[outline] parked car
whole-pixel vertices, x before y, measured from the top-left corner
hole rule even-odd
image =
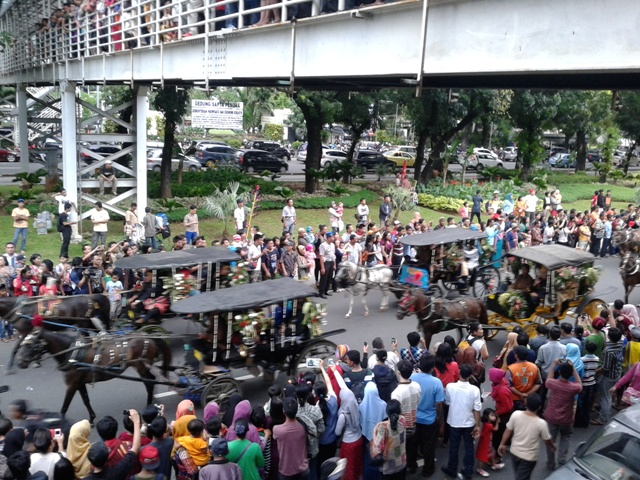
[[[494,158],[494,160],[499,160],[498,155],[496,154],[492,151],[488,149],[484,148],[474,148],[473,152],[476,154],[481,154],[490,156]]]
[[[256,140],[248,143],[247,146],[248,149],[263,150],[273,154],[273,155],[282,160],[290,161],[291,155],[288,150],[283,147],[280,143],[271,141]]]
[[[547,163],[552,167],[555,167],[557,163],[563,155],[569,155],[566,153],[556,153],[547,159]]]
[[[417,154],[417,148],[416,146],[402,145],[403,146],[398,146],[392,149],[395,151],[398,151],[408,153],[414,156],[414,159]]]
[[[288,171],[288,163],[276,157],[276,156],[269,152],[261,150],[250,149],[248,150],[239,150],[236,155],[238,159],[238,163],[242,171],[249,173],[267,171],[285,173]]]
[[[325,150],[324,148],[320,162],[321,168],[325,168],[333,163],[338,163],[347,160],[347,153],[340,150],[330,149]]]
[[[502,160],[497,159],[496,156],[483,153],[474,153],[469,156],[467,160],[468,162],[467,167],[475,170],[480,171],[487,167],[498,167],[503,168],[504,164]]]
[[[156,172],[161,172],[162,154],[162,149],[157,148],[147,149],[147,169]],[[201,169],[201,165],[198,161],[185,157],[183,159],[183,171],[197,172]],[[176,172],[179,168],[180,158],[173,158],[171,161],[171,169]]]
[[[640,456],[640,404],[636,404],[618,413],[607,424],[595,430],[587,441],[579,445],[573,457],[564,465],[545,478],[549,480],[580,480],[591,479],[595,480],[626,479],[635,479],[640,478],[640,464],[638,460]]]
[[[515,161],[517,158],[518,151],[517,147],[509,146],[510,147],[505,147],[502,152],[502,159],[505,161]]]
[[[354,155],[354,160],[357,165],[364,168],[366,170],[374,170],[378,165],[383,164],[387,164],[389,168],[393,169],[396,167],[396,163],[388,159],[381,153],[376,151],[368,150],[358,150]]]
[[[5,148],[0,148],[0,162],[19,162],[20,160],[20,156],[18,151],[16,150]]]
[[[204,167],[212,168],[216,166],[230,166],[236,164],[236,156],[237,150],[229,146],[217,145],[209,146],[198,151],[196,158],[200,163]]]
[[[571,158],[571,154],[559,154],[559,156],[554,165],[557,168],[572,168],[572,169],[576,167],[576,160]]]
[[[308,143],[306,142],[299,146],[296,156],[297,161],[305,162],[306,160]],[[330,146],[323,144],[322,147],[323,151],[326,150],[331,150]]]
[[[586,158],[587,162],[595,163],[599,163],[603,161],[603,157],[600,152],[599,152],[595,150],[588,150],[587,153]]]
[[[394,150],[383,153],[383,155],[387,158],[392,161],[398,166],[403,167],[406,160],[407,167],[413,167],[415,163],[415,155],[404,151],[398,150]]]

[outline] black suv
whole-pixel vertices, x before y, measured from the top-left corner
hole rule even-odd
[[[269,152],[261,150],[242,150],[237,152],[237,155],[239,166],[242,171],[249,173],[266,171],[284,173],[288,172],[288,163],[278,158]]]
[[[381,153],[376,151],[370,150],[360,150],[354,153],[354,158],[356,165],[362,167],[366,170],[373,170],[380,164],[387,164],[392,171],[396,166],[395,162],[388,159]]]
[[[256,140],[248,143],[247,148],[250,149],[263,150],[273,154],[273,155],[282,160],[290,161],[291,157],[289,151],[276,142],[268,141]]]
[[[199,150],[195,158],[200,162],[202,166],[211,168],[215,166],[236,166],[236,156],[237,150],[229,146],[217,145],[211,145]]]

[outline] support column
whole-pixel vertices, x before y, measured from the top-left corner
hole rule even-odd
[[[148,106],[148,98],[149,88],[145,86],[138,86],[135,90],[135,112],[136,142],[134,160],[134,170],[136,174],[137,186],[137,193],[136,201],[140,219],[144,215],[144,211],[147,205],[148,192],[147,175],[148,174],[146,157],[147,153],[147,141],[146,137],[147,133],[146,121]]]
[[[71,203],[78,208],[78,202],[79,194],[78,189],[77,156],[77,129],[76,106],[76,83],[67,81],[60,81],[61,107],[62,156],[63,163],[63,184]],[[72,221],[79,220],[81,212],[72,210]],[[73,232],[74,241],[78,235],[77,228]]]
[[[17,146],[20,152],[20,170],[24,172],[29,172],[29,139],[28,116],[27,91],[27,86],[23,84],[16,85],[16,102],[18,113],[17,129],[19,137],[16,140]]]

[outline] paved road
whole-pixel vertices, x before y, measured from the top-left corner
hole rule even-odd
[[[365,318],[358,300],[354,308],[354,316],[348,319],[343,318],[349,301],[343,292],[332,296],[329,301],[327,331],[337,328],[345,328],[347,333],[331,338],[335,343],[345,343],[354,348],[361,348],[364,339],[370,343],[375,336],[380,336],[387,343],[393,337],[397,338],[401,346],[405,343],[406,334],[416,328],[415,316],[399,321],[394,316],[396,301],[392,296],[390,311],[382,313],[376,309],[380,295],[375,293],[369,294],[370,316]],[[41,369],[27,369],[2,378],[2,382],[10,385],[11,390],[2,396],[2,404],[5,408],[10,399],[26,398],[33,406],[55,410],[61,407],[64,389],[61,373],[55,370],[53,360],[47,359]],[[119,419],[124,408],[144,408],[146,394],[141,384],[116,379],[89,387],[89,395],[98,417],[109,414]],[[609,302],[621,296],[622,286],[617,270],[618,259],[611,258],[597,261],[605,269],[596,291],[615,289],[602,297]],[[264,401],[267,387],[259,380],[254,379],[243,384],[243,394],[252,401]],[[193,335],[200,330],[199,326],[188,321],[169,320],[165,326],[174,332]],[[78,395],[72,403],[68,416],[72,419],[86,418],[86,412]],[[0,343],[0,372],[4,370],[13,343]],[[498,353],[505,339],[505,335],[502,331],[493,341],[489,342],[490,358]],[[588,430],[576,430],[572,442],[573,446],[586,439],[596,427],[592,427]],[[174,412],[180,397],[172,396],[161,399],[169,412]],[[512,471],[508,468],[501,472],[491,472],[491,478],[502,479],[513,479]],[[178,340],[173,346],[174,363],[181,363],[181,344]],[[544,479],[547,473],[542,460],[534,473],[534,479]],[[437,454],[438,466],[447,460],[447,450],[439,448]],[[640,302],[640,292],[636,292],[630,300],[635,303]],[[158,387],[155,393],[167,391],[167,387]],[[443,338],[442,334],[433,339],[433,344]],[[489,398],[484,405],[493,406]],[[414,474],[408,478],[422,478]],[[432,478],[443,478],[438,473]],[[279,375],[279,381],[283,381],[283,375]]]

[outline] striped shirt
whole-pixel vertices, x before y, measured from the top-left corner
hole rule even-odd
[[[592,354],[587,354],[581,358],[584,365],[584,374],[582,378],[582,383],[583,387],[592,386],[596,385],[596,370],[598,367],[599,362],[599,358]]]
[[[391,398],[398,401],[401,406],[401,413],[405,420],[406,428],[408,434],[414,434],[418,403],[421,396],[421,387],[417,382],[413,381],[406,382],[404,379],[391,394]]]
[[[622,365],[624,353],[624,345],[621,341],[614,344],[607,344],[602,354],[602,368],[604,377],[613,380],[619,379],[622,373]]]

